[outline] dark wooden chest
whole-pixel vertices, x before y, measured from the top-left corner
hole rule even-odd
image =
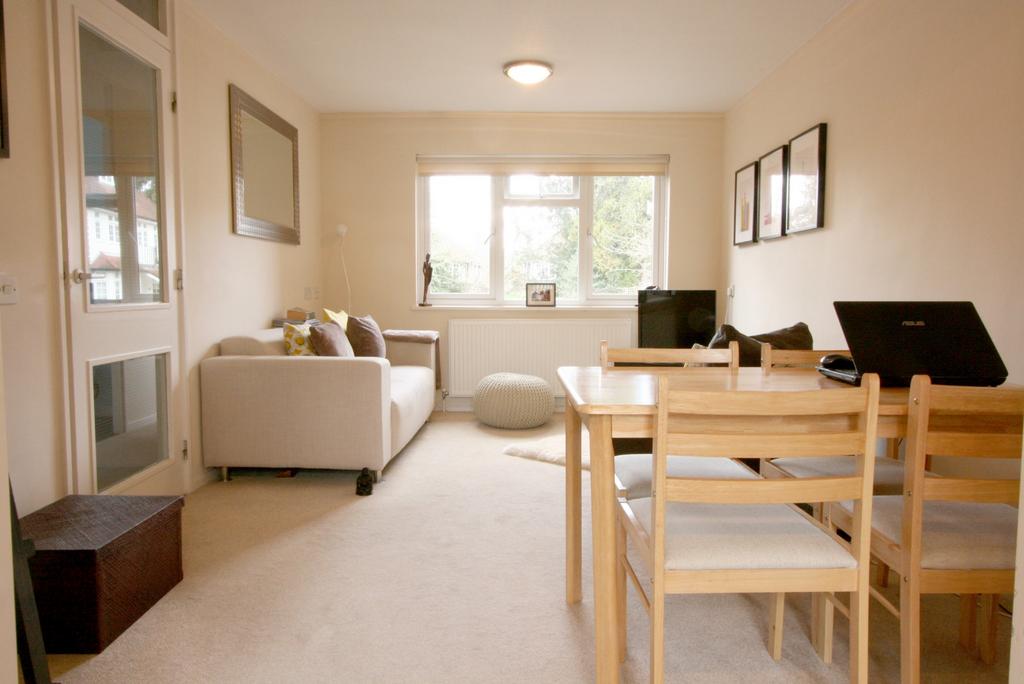
[[[181,532],[181,511],[184,502],[181,496],[67,496],[21,519],[22,536],[35,542],[36,553],[29,562],[47,653],[100,653],[182,579]]]

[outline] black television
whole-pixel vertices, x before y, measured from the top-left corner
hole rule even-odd
[[[647,289],[638,291],[638,346],[644,348],[689,348],[696,344],[707,345],[713,336],[716,328],[716,290],[665,290]]]

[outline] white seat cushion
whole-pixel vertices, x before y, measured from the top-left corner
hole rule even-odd
[[[434,406],[435,392],[435,382],[434,371],[430,368],[422,366],[391,366],[390,372],[391,384],[391,456],[395,455],[406,445],[429,418]]]
[[[851,476],[855,474],[856,460],[852,455],[845,457],[793,457],[773,459],[771,463],[794,478],[835,477]],[[874,494],[879,495],[902,494],[904,474],[904,462],[879,456],[875,461],[874,486]]]
[[[678,477],[736,479],[753,479],[758,477],[748,469],[736,462],[728,458],[685,456],[674,456],[670,455],[667,460],[667,474],[671,477]],[[624,497],[630,499],[651,496],[652,462],[652,454],[623,454],[615,457],[615,469],[616,475],[625,492]]]
[[[741,505],[681,503],[666,503],[665,524],[665,570],[828,568],[855,568],[857,562],[846,550],[824,532],[786,505],[776,504]],[[644,528],[650,533],[652,498],[640,498],[628,501],[628,505]]]
[[[927,501],[923,505],[923,525],[921,567],[927,569],[1013,569],[1015,565],[1015,549],[1018,510],[1008,505],[964,502]],[[899,543],[902,532],[903,496],[873,496],[872,522],[875,530]],[[852,501],[841,502],[843,508],[853,511]]]

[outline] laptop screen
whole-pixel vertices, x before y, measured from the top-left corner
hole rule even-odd
[[[997,385],[1006,380],[1007,370],[973,304],[969,302],[834,302],[835,309],[859,373],[877,372],[886,386],[908,385],[913,374],[928,374],[936,384]]]

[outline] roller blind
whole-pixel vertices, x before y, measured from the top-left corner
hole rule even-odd
[[[551,156],[517,155],[483,156],[431,155],[417,155],[418,174],[422,176],[445,175],[469,175],[473,174],[502,175],[527,174],[531,175],[650,176],[667,176],[669,155],[607,156]]]

